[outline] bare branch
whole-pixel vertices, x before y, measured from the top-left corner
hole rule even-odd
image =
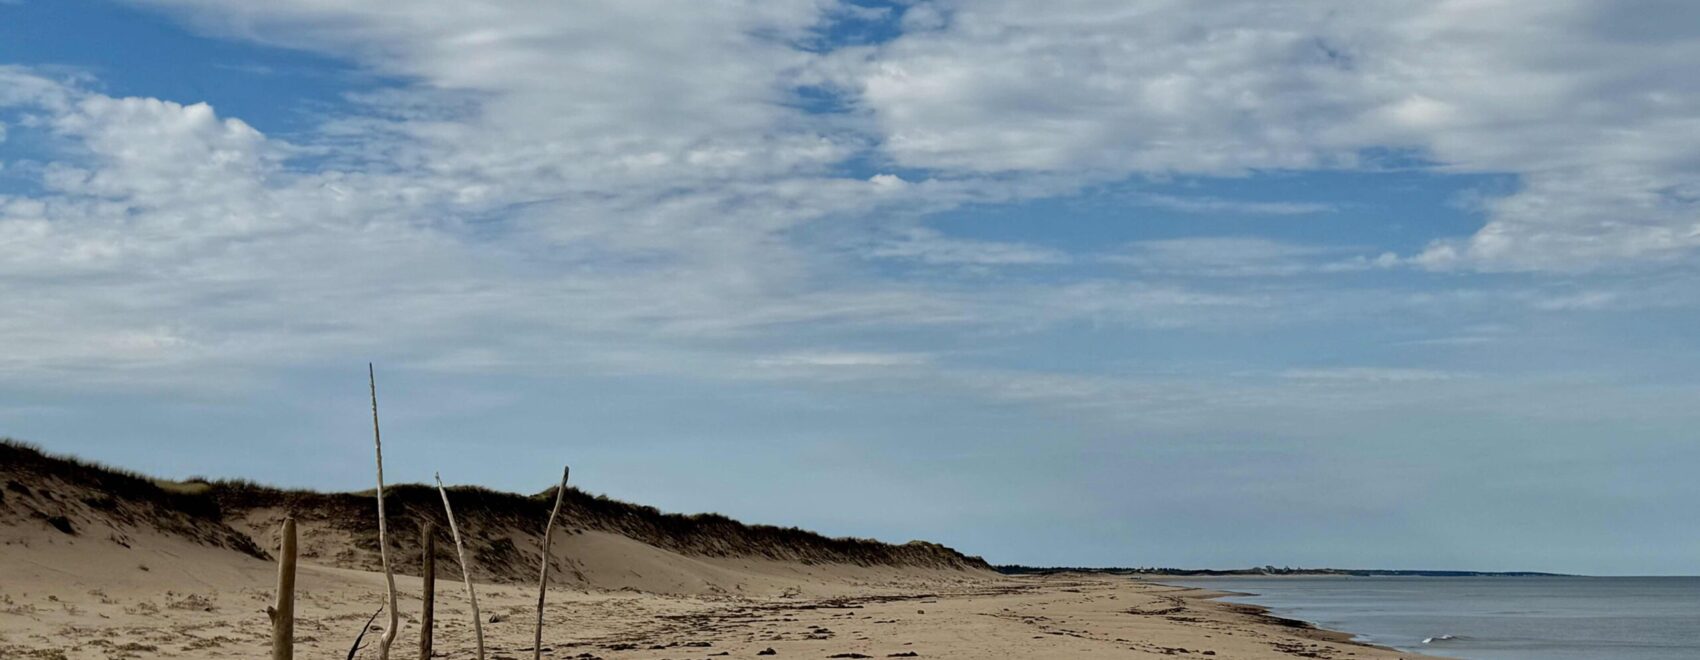
[[[366,633],[370,628],[372,623],[383,610],[380,606],[372,615],[369,619],[362,627],[359,633],[353,643],[347,655],[347,660],[353,660],[358,652],[362,648],[361,643]]]
[[[546,526],[542,541],[541,564],[534,641],[534,660],[541,660],[542,637],[545,601],[551,553],[552,530],[562,505],[570,471],[570,466],[565,466],[555,502]]]
[[[394,576],[388,561],[387,550],[386,521],[384,499],[383,461],[378,419],[377,400],[375,390],[375,375],[371,363],[369,363],[369,383],[371,395],[377,468],[377,488],[380,558],[386,581],[389,624],[379,642],[379,660],[388,660],[390,648],[397,635],[399,624]]]
[[[441,496],[456,548],[466,590],[470,601],[477,648],[477,660],[485,660],[484,641],[482,631],[482,623],[477,600],[463,544],[450,503],[439,472],[436,476],[436,482]]]

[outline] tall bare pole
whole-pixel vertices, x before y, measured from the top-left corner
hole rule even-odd
[[[389,623],[379,644],[379,660],[388,660],[390,648],[397,635],[399,623],[394,577],[387,557],[387,542],[384,497],[383,462],[378,419],[377,400],[375,390],[375,372],[369,362],[369,384],[371,395],[377,468],[377,490],[380,557],[386,580]]]
[[[293,660],[294,591],[295,587],[297,551],[296,524],[293,517],[286,517],[282,523],[280,545],[278,582],[275,606],[267,609],[273,624],[272,647],[272,660]]]
[[[562,505],[570,471],[570,466],[564,466],[560,485],[557,490],[557,497],[546,526],[542,541],[541,564],[534,641],[534,660],[540,660],[545,600],[551,554],[552,529]]]
[[[466,555],[453,512],[439,473],[435,477],[439,492],[445,507],[445,512],[450,526],[452,537],[456,546],[457,554],[470,604],[475,633],[477,653],[477,660],[485,660],[485,653],[479,609]]]
[[[434,627],[435,545],[436,530],[434,524],[428,521],[423,526],[421,533],[423,540],[422,575],[422,603],[420,647],[419,660],[430,660],[432,652]]]

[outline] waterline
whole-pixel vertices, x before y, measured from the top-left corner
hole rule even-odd
[[[1452,578],[1332,577],[1253,577],[1164,579],[1163,583],[1250,594],[1223,599],[1270,608],[1272,613],[1355,635],[1361,641],[1431,655],[1477,660],[1690,660],[1700,657],[1700,578],[1468,577]]]

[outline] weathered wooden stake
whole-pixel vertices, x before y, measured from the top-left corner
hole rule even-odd
[[[371,363],[369,363],[369,384],[371,395],[377,468],[377,490],[380,557],[386,580],[389,617],[389,624],[379,642],[379,660],[388,660],[390,648],[397,635],[399,624],[399,617],[393,573],[387,558],[387,542],[384,500],[383,464],[378,420],[377,401],[375,391],[375,375]]]
[[[475,592],[464,548],[455,518],[439,473],[435,475],[437,486],[445,507],[445,512],[450,526],[452,537],[456,547],[458,561],[460,565],[466,590],[469,598],[476,639],[477,660],[485,660],[484,640],[482,633],[482,623]]]
[[[423,539],[422,578],[423,576],[420,651],[419,660],[431,660],[434,627],[435,543],[436,530],[433,523],[425,522],[421,534]]]
[[[279,568],[276,599],[276,605],[267,609],[273,624],[272,645],[272,660],[293,660],[294,590],[295,586],[297,551],[296,524],[293,517],[286,517],[282,523],[279,557]]]
[[[570,466],[565,466],[563,470],[562,480],[557,491],[557,497],[546,526],[542,541],[541,563],[534,644],[534,660],[540,660],[545,600],[551,553],[552,529],[562,505],[570,471]]]

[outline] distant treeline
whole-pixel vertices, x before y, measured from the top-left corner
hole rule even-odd
[[[1495,572],[1473,571],[1306,568],[1265,566],[1241,569],[1187,569],[1163,567],[1038,567],[1019,565],[995,565],[993,570],[1010,575],[1044,575],[1062,573],[1081,573],[1119,575],[1190,576],[1347,576],[1368,577],[1372,576],[1443,577],[1561,577],[1565,574],[1533,572]]]

